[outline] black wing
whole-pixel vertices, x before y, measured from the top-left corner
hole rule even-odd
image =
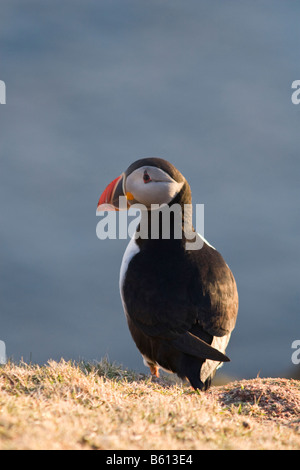
[[[201,250],[186,252],[181,241],[175,240],[164,243],[160,240],[156,243],[149,243],[146,249],[142,249],[130,262],[126,275],[123,288],[123,296],[127,313],[132,323],[147,336],[168,341],[183,352],[196,356],[223,362],[230,359],[209,346],[213,336],[222,336],[227,334],[234,328],[237,312],[237,292],[235,282],[230,270],[221,256],[217,251],[205,244]]]
[[[230,269],[219,252],[205,243],[202,249],[197,251],[193,256],[193,260],[197,266],[197,276],[193,279],[194,283],[193,293],[197,294],[193,300],[199,307],[197,322],[205,331],[213,336],[223,336],[231,333],[235,326],[238,310],[238,293],[236,283],[233,275]]]

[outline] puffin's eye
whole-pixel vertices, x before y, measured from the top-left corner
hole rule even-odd
[[[146,170],[145,170],[143,175],[143,179],[144,183],[147,183],[151,181],[151,178]]]

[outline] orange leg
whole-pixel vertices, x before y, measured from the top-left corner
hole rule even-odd
[[[159,367],[158,367],[155,365],[149,365],[150,370],[151,374],[157,377],[158,379],[159,377]]]

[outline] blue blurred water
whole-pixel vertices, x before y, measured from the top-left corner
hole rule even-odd
[[[300,338],[299,303],[299,179],[300,107],[291,103],[291,83],[300,77],[297,53],[300,44],[298,23],[300,5],[292,1],[224,2],[174,0],[143,2],[136,0],[69,1],[2,0],[0,24],[0,79],[6,82],[8,104],[0,106],[0,212],[0,339],[6,342],[8,356],[42,363],[51,358],[98,360],[107,353],[110,359],[139,370],[146,370],[127,330],[118,291],[119,268],[127,240],[97,240],[95,206],[104,187],[137,159],[146,156],[161,156],[176,165],[190,182],[194,202],[205,204],[205,236],[223,255],[236,276],[240,298],[239,319],[228,350],[232,362],[222,369],[232,376],[280,375],[295,369],[291,361],[292,341]]]

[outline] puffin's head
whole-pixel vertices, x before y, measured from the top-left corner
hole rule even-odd
[[[119,197],[124,195],[127,199],[127,203],[128,207],[133,204],[142,204],[151,210],[151,204],[170,204],[183,189],[188,184],[183,176],[172,164],[165,160],[160,158],[145,158],[137,161],[130,165],[124,173],[109,184],[100,197],[98,204],[98,211],[105,210],[119,210]]]

